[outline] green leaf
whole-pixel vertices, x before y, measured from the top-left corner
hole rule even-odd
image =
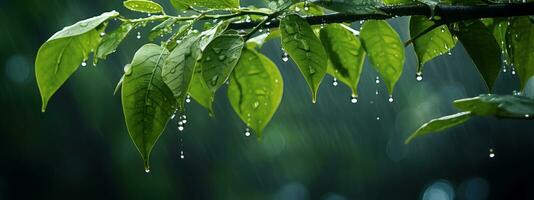
[[[148,37],[149,41],[153,41],[157,38],[170,33],[173,31],[173,26],[178,20],[175,18],[169,18],[156,26],[153,28],[151,30]]]
[[[519,76],[521,84],[521,90],[523,90],[526,84],[531,77],[534,76],[534,25],[530,22],[528,17],[516,17],[512,22],[510,29],[510,34],[512,45],[513,58],[513,63]]]
[[[414,49],[418,58],[418,65],[417,72],[420,74],[425,63],[442,54],[447,53],[455,46],[456,42],[453,38],[447,26],[446,25],[442,25],[423,35],[414,41]],[[434,22],[423,16],[412,16],[410,19],[410,34],[411,38],[415,37],[435,24]]]
[[[196,69],[192,79],[191,82],[189,90],[189,94],[195,101],[208,110],[210,116],[214,116],[214,112],[212,102],[213,104],[214,98],[210,90],[204,81],[203,81],[200,67],[196,67]]]
[[[264,33],[249,39],[246,44],[248,49],[253,49],[257,48],[260,49],[267,40],[266,40],[270,33]]]
[[[487,116],[491,116],[509,118],[522,118],[534,116],[534,100],[528,97],[516,95],[499,95],[490,94],[486,95],[481,95],[477,97],[472,98],[462,99],[454,101],[454,106],[460,110],[465,111],[471,111],[474,115]]]
[[[186,10],[188,9],[188,5],[181,2],[181,0],[170,0],[170,1],[172,5],[177,11]]]
[[[470,56],[473,60],[484,80],[489,90],[491,90],[500,70],[501,62],[501,51],[499,45],[495,39],[491,30],[490,30],[481,22],[477,20],[470,23],[459,23],[459,31],[455,33]]]
[[[180,0],[177,2],[191,6],[195,6],[208,8],[215,9],[222,9],[239,8],[240,4],[239,0]]]
[[[330,61],[327,72],[351,88],[353,96],[357,96],[357,89],[365,58],[365,52],[361,44],[360,39],[355,36],[351,31],[339,24],[328,24],[325,28],[321,29],[320,38],[327,53]]]
[[[149,172],[149,162],[150,154],[156,142],[165,129],[165,127],[171,116],[175,111],[175,101],[172,92],[163,81],[161,76],[161,72],[164,59],[169,55],[168,51],[164,48],[154,44],[147,44],[140,48],[135,54],[131,65],[126,71],[122,86],[122,105],[126,123],[130,136],[144,161],[145,171]]]
[[[166,48],[170,50],[172,50],[176,47],[178,43],[177,41],[189,34],[197,34],[195,33],[199,31],[193,30],[192,29],[192,28],[194,24],[197,20],[193,20],[189,22],[185,22],[185,24],[181,26],[175,34],[174,34],[164,43]]]
[[[375,0],[313,0],[309,2],[313,3],[334,11],[345,14],[355,14],[359,15],[368,14],[386,14],[378,8],[384,4],[380,2]]]
[[[367,20],[362,26],[360,34],[363,45],[372,63],[375,68],[385,81],[390,94],[392,94],[396,83],[399,79],[402,73],[405,59],[405,52],[403,43],[402,43],[398,34],[386,21],[380,20]]]
[[[87,59],[90,52],[97,48],[101,40],[100,34],[104,31],[106,21],[119,15],[119,13],[113,11],[104,13],[101,15],[78,22],[76,24],[66,27],[62,30],[56,33],[41,46],[37,54],[35,64],[35,70],[37,82],[42,99],[42,111],[44,112],[51,97],[78,68],[82,62]]]
[[[505,55],[504,56],[504,64],[512,63],[513,59],[511,53],[509,50],[507,38],[509,33],[508,27],[509,19],[497,18],[492,20],[494,21],[493,22],[489,27],[492,31],[495,38],[501,50],[501,54]]]
[[[316,103],[317,92],[320,84],[326,73],[327,63],[327,55],[320,41],[316,36],[307,21],[297,15],[288,15],[283,18],[280,24],[282,45],[286,52],[287,52],[297,65],[305,79],[310,89],[312,96],[312,101]]]
[[[201,55],[201,52],[199,46],[199,38],[198,34],[190,34],[172,51],[165,61],[163,66],[162,73],[163,80],[172,91],[176,100],[178,104],[178,109],[182,112],[184,112],[184,106],[187,95],[195,69],[197,62]]]
[[[207,46],[216,38],[224,33],[228,27],[230,23],[230,21],[226,20],[220,22],[214,27],[202,32],[201,35],[203,37],[200,43],[200,46],[202,50],[206,49]]]
[[[297,3],[290,6],[288,9],[291,10],[295,11],[295,14],[297,14],[301,16],[307,16],[322,15],[325,13],[324,12],[323,8],[315,4],[309,3],[308,1],[304,1],[304,2]]]
[[[124,39],[128,34],[136,25],[129,23],[124,23],[118,28],[111,33],[104,36],[96,52],[96,57],[95,62],[99,59],[106,59],[107,56],[115,52],[117,48]]]
[[[252,50],[245,49],[242,53],[241,57],[231,76],[227,94],[230,102],[234,110],[245,124],[249,127],[256,131],[258,137],[261,137],[263,130],[270,120],[276,111],[281,101],[283,92],[283,79],[275,64],[265,56]]]
[[[211,92],[213,94],[227,81],[232,71],[236,65],[238,61],[242,51],[244,45],[244,41],[242,37],[237,35],[221,35],[208,44],[204,51],[200,60],[200,64],[202,72],[202,76],[204,81]]]
[[[407,144],[411,142],[415,138],[427,135],[430,133],[442,131],[449,128],[459,125],[465,122],[471,118],[471,113],[469,112],[463,112],[459,113],[431,120],[423,125],[418,129],[410,136],[405,140],[405,144]]]
[[[123,2],[123,5],[130,10],[138,12],[149,13],[162,13],[163,11],[163,7],[157,3],[150,0],[128,0]]]

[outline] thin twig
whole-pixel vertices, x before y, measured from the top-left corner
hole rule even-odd
[[[471,19],[490,18],[521,16],[534,15],[534,3],[522,3],[510,4],[477,5],[436,5],[434,16],[439,18],[445,24]],[[422,16],[431,17],[431,13],[427,5],[416,4],[414,5],[388,6],[379,8],[387,14],[341,14],[341,13],[312,16],[305,17],[309,24],[314,25],[329,23],[349,23],[357,21],[373,19],[388,19],[403,16]],[[231,24],[229,28],[236,29],[250,29],[256,27],[260,22],[241,22]],[[279,26],[279,21],[276,20],[267,25],[262,28],[274,28]]]

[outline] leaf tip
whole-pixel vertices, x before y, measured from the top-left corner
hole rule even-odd
[[[46,112],[47,105],[48,103],[48,99],[44,97],[42,99],[42,103],[41,112],[44,112],[42,113]]]
[[[148,159],[147,159],[145,160],[144,161],[144,169],[146,173],[150,173],[150,168]]]
[[[413,135],[409,136],[404,142],[405,146],[406,145],[412,142],[412,140],[416,137]]]

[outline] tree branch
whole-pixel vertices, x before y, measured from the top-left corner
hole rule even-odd
[[[534,15],[534,3],[511,3],[509,4],[475,5],[436,5],[434,12],[434,17],[438,17],[445,24],[472,19],[489,18],[508,17],[519,16]],[[340,14],[340,13],[306,17],[306,20],[312,25],[316,25],[326,23],[347,23],[364,20],[375,19],[385,19],[394,18],[402,16],[425,16],[430,18],[432,13],[428,5],[421,4],[416,4],[412,5],[386,6],[379,8],[387,14],[366,14],[362,15],[348,14]],[[260,22],[244,22],[240,23],[234,23],[230,25],[230,28],[237,29],[249,29],[257,26]],[[274,28],[279,26],[279,21],[275,20],[262,28]]]

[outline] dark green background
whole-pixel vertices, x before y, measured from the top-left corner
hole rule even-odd
[[[486,92],[474,66],[460,44],[453,50],[451,56],[444,55],[426,64],[423,83],[415,80],[415,57],[412,47],[408,47],[404,73],[395,90],[395,103],[388,103],[385,85],[375,83],[376,72],[366,63],[359,90],[360,98],[357,104],[350,104],[350,90],[344,86],[333,87],[331,77],[326,78],[321,86],[317,104],[313,106],[305,82],[292,62],[282,63],[278,40],[270,42],[261,50],[278,64],[285,81],[285,93],[280,108],[266,130],[262,141],[244,135],[245,126],[232,111],[223,91],[218,94],[215,106],[216,118],[209,118],[206,111],[195,103],[188,104],[188,123],[184,132],[178,133],[175,120],[170,123],[153,152],[151,174],[144,173],[141,159],[127,134],[122,115],[119,96],[112,96],[113,90],[122,73],[123,67],[146,40],[147,31],[142,30],[143,39],[137,40],[134,33],[129,36],[119,52],[97,66],[82,67],[52,99],[46,113],[39,112],[41,104],[34,76],[34,58],[40,45],[62,27],[109,10],[115,9],[128,16],[134,14],[121,7],[122,1],[88,0],[0,0],[0,101],[2,117],[0,123],[0,199],[326,199],[330,200],[351,199],[450,199],[501,199],[534,199],[534,126],[532,122],[476,118],[461,126],[432,136],[421,138],[409,145],[403,145],[404,139],[422,123],[432,118],[456,112],[450,103],[454,99],[474,96]],[[508,71],[498,78],[495,93],[510,94],[518,87],[517,78]],[[391,21],[403,39],[407,40],[407,18],[400,18]],[[534,94],[532,81],[527,88],[527,95]],[[489,158],[489,148],[495,149],[496,157]],[[185,151],[185,159],[178,158],[180,150]]]

